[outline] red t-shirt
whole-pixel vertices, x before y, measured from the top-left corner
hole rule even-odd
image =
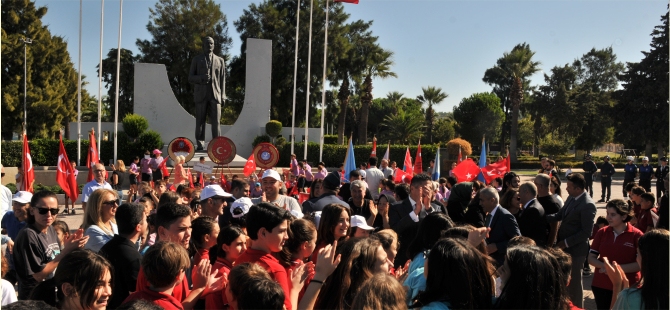
[[[192,272],[194,275],[197,269],[195,266],[199,266],[198,265],[202,259],[210,260],[209,259],[209,249],[201,249],[197,250],[193,258],[193,268]]]
[[[306,280],[304,285],[299,294],[298,302],[300,302],[302,299],[306,290],[306,289],[313,278],[313,275],[310,275]],[[285,268],[287,275],[290,275],[290,269],[292,269],[296,266],[297,266],[302,262],[299,260],[293,260],[291,266]],[[292,289],[292,284],[289,280],[289,288]]]
[[[322,240],[315,248],[313,252],[310,260],[316,265],[319,251],[327,245],[326,241],[324,240]]]
[[[653,207],[654,208],[643,210],[645,209],[641,209],[639,215],[637,223],[635,227],[639,229],[644,234],[649,226],[653,227],[653,221],[651,213],[658,214],[657,208]]]
[[[181,303],[185,300],[185,299],[190,293],[190,291],[187,279],[184,277],[181,282],[181,283],[176,285],[173,290],[171,296]],[[145,291],[150,291],[149,287],[150,285],[145,276],[141,267],[140,269],[136,284],[136,292]]]
[[[639,221],[639,217],[641,210],[641,205],[634,202],[633,203],[633,207],[634,215]]]
[[[582,308],[576,307],[571,301],[567,301],[569,302],[568,307],[569,310],[583,310]]]
[[[281,265],[277,259],[269,253],[259,250],[248,248],[234,263],[235,266],[244,263],[257,263],[268,272],[273,280],[280,284],[285,294],[285,303],[286,309],[291,309],[290,292],[290,287],[288,275],[285,268]]]
[[[638,240],[643,234],[640,230],[628,224],[621,234],[615,237],[612,226],[605,227],[599,230],[595,237],[591,246],[591,252],[599,255],[599,260],[602,261],[603,257],[607,257],[610,263],[616,262],[620,265],[636,262]],[[592,282],[592,286],[609,290],[613,289],[612,284],[606,273],[602,273],[597,268]],[[640,279],[640,271],[633,273],[625,273],[631,287],[634,287]]]
[[[226,295],[224,289],[210,294],[206,296],[206,309],[225,309],[228,303]],[[212,273],[219,271],[217,277],[222,275],[226,279],[229,273],[232,268],[232,264],[226,260],[219,257],[213,266]]]
[[[160,306],[166,310],[184,310],[183,306],[180,301],[176,299],[172,296],[159,292],[153,291],[148,289],[144,290],[138,291],[128,296],[123,302],[124,303],[139,299],[149,301],[156,305]]]

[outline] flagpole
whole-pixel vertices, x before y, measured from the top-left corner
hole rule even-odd
[[[322,109],[321,114],[320,143],[320,147],[319,162],[321,162],[322,158],[324,138],[324,129],[325,109],[326,87],[326,80],[327,66],[326,68],[327,60],[328,37],[329,9],[329,0],[326,0],[326,16],[325,33],[324,56],[323,74],[322,91]]]
[[[308,53],[307,76],[306,100],[305,131],[304,154],[304,159],[308,158],[307,157],[308,143],[308,128],[309,124],[308,122],[309,118],[310,98],[310,85],[311,77],[310,73],[311,65],[311,48],[312,26],[313,0],[311,0],[310,5],[310,21],[309,34]]]
[[[120,3],[119,31],[118,40],[116,72],[116,81],[115,100],[114,123],[114,163],[117,159],[117,146],[118,124],[118,113],[119,81],[120,67],[121,41],[122,19],[122,14],[123,0],[121,0]]]
[[[101,116],[102,112],[101,108],[102,102],[101,98],[102,96],[102,71],[103,63],[102,65],[103,55],[103,42],[104,8],[104,0],[101,0],[101,17],[100,40],[100,54],[99,71],[99,75],[98,108],[98,132],[97,149],[100,150],[101,142]],[[99,160],[99,151],[98,153],[98,162]]]
[[[77,120],[77,127],[78,131],[77,138],[77,165],[80,165],[81,155],[81,61],[82,39],[82,14],[83,0],[80,0],[79,30],[79,45],[78,68],[78,84],[77,91],[78,95]]]
[[[295,112],[296,100],[297,68],[298,54],[299,32],[300,6],[300,0],[297,0],[296,23],[296,40],[295,49],[294,72],[293,95],[293,105],[292,116],[291,139],[291,154],[294,154],[295,132]]]

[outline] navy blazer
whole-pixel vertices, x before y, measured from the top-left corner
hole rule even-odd
[[[549,233],[549,226],[545,216],[545,211],[542,205],[534,198],[524,209],[519,218],[518,223],[519,229],[522,235],[531,239],[534,240],[537,246],[544,247],[547,241]]]
[[[490,256],[496,260],[500,266],[502,266],[506,252],[508,243],[511,238],[521,235],[516,219],[512,214],[501,206],[499,204],[489,226],[491,229],[489,233],[489,236],[486,240],[488,244],[495,243],[497,248],[496,252],[490,254]]]

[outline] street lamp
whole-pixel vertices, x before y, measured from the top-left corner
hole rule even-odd
[[[27,125],[26,110],[27,85],[27,44],[32,44],[33,40],[29,38],[21,38],[20,41],[24,43],[24,118],[23,123],[24,129],[25,131],[25,126]]]

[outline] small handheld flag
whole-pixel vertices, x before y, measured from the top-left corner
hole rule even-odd
[[[438,181],[440,177],[440,154],[439,148],[440,150],[439,143],[436,152],[435,160],[435,164],[432,172],[431,179],[434,181]]]

